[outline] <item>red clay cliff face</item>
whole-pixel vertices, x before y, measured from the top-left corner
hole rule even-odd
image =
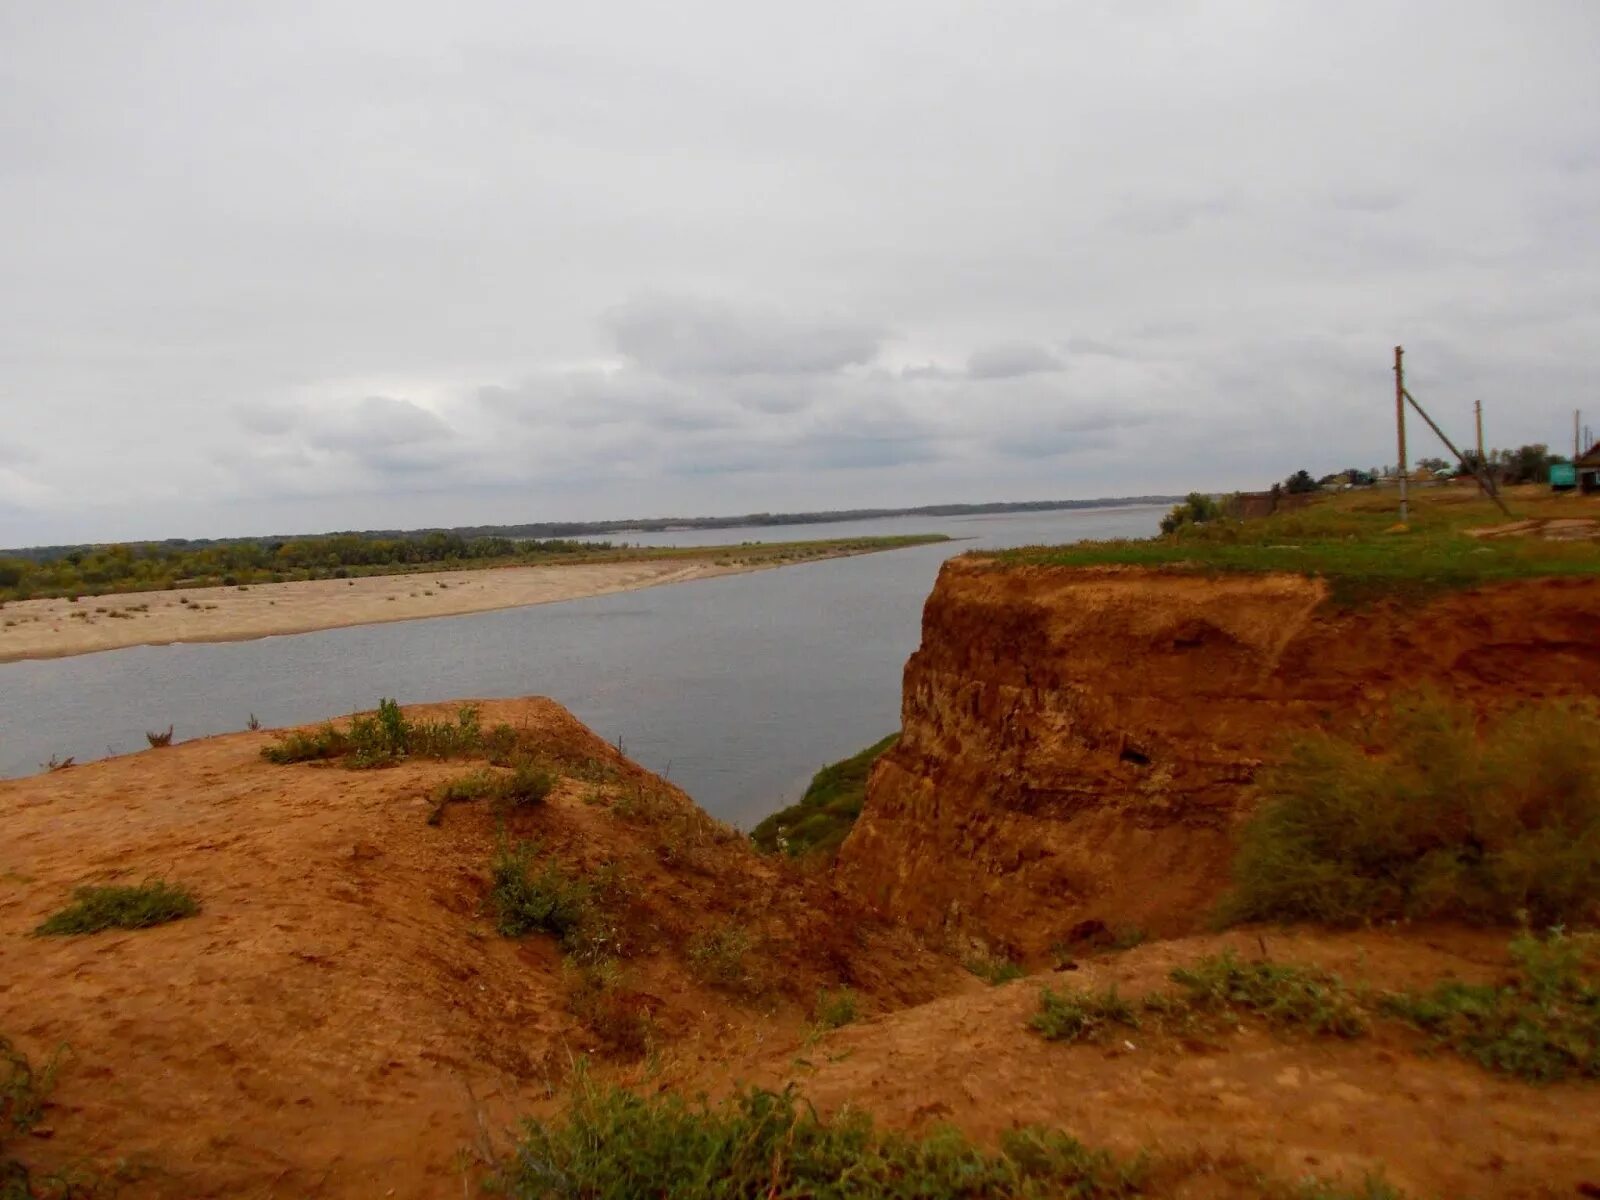
[[[1581,579],[1527,581],[1447,594],[1429,603],[1334,610],[1321,581],[1297,575],[1206,575],[1127,568],[1002,567],[982,558],[948,562],[925,608],[922,643],[905,668],[901,740],[874,768],[864,812],[841,852],[840,875],[867,901],[918,929],[969,932],[1027,958],[1037,958],[1084,920],[1172,935],[1198,927],[1225,884],[1235,820],[1254,802],[1252,779],[1281,736],[1292,729],[1347,720],[1399,691],[1429,685],[1485,703],[1600,691],[1600,581]]]

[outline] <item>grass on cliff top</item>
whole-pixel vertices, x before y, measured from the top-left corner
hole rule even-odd
[[[1404,532],[1390,532],[1397,522],[1397,493],[1385,488],[1321,496],[1305,507],[1254,520],[1219,519],[1149,539],[1085,542],[1055,547],[1026,547],[982,555],[1004,564],[1067,566],[1129,565],[1220,572],[1282,571],[1327,576],[1335,601],[1355,603],[1400,593],[1427,594],[1441,589],[1540,576],[1600,574],[1600,542],[1517,537],[1480,540],[1465,535],[1467,529],[1507,522],[1492,503],[1459,485],[1436,487],[1421,485],[1412,490],[1410,527]],[[1541,489],[1507,496],[1515,518],[1600,517],[1600,505],[1579,496],[1554,496]]]
[[[874,762],[895,743],[899,734],[892,734],[854,755],[825,767],[816,773],[800,801],[766,818],[753,829],[751,836],[758,848],[768,852],[784,852],[796,858],[816,854],[834,855],[857,820],[864,803],[867,777]]]

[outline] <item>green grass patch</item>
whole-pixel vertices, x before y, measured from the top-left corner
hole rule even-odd
[[[852,1023],[858,1018],[858,1003],[856,993],[846,985],[836,989],[820,989],[813,1007],[813,1020],[818,1027],[824,1029],[836,1029]]]
[[[767,991],[767,980],[752,957],[756,941],[742,925],[729,924],[696,934],[687,945],[687,958],[691,973],[703,982],[718,988],[750,998],[761,996]]]
[[[594,963],[568,964],[567,1009],[578,1021],[597,1038],[606,1052],[626,1058],[638,1058],[647,1053],[655,1042],[657,1034],[648,999],[629,987],[623,970],[616,960],[604,959]]]
[[[1593,965],[1599,945],[1594,936],[1575,938],[1556,932],[1544,941],[1525,934],[1511,944],[1515,970],[1511,979],[1494,984],[1442,983],[1427,992],[1392,995],[1383,998],[1382,1009],[1430,1035],[1436,1045],[1452,1049],[1491,1070],[1538,1082],[1575,1078],[1600,1079],[1600,983]]]
[[[137,886],[92,886],[75,889],[73,903],[49,917],[34,932],[41,936],[61,936],[87,934],[113,928],[134,930],[159,925],[194,915],[200,911],[199,902],[187,888],[153,879]]]
[[[1466,536],[1464,529],[1505,519],[1487,505],[1458,496],[1418,495],[1409,532],[1388,532],[1397,520],[1396,496],[1370,493],[1332,499],[1253,521],[1224,518],[1174,523],[1170,533],[1151,539],[1086,542],[1054,547],[1028,547],[980,555],[1003,565],[1089,566],[1124,565],[1219,573],[1281,571],[1326,577],[1334,603],[1356,605],[1387,597],[1423,598],[1447,589],[1539,576],[1600,574],[1600,544],[1524,538],[1480,540]]]
[[[985,953],[974,953],[963,960],[963,967],[972,974],[983,980],[991,986],[999,986],[1025,976],[1025,972],[1021,965],[1004,955]]]
[[[1169,978],[1180,987],[1177,992],[1153,992],[1134,1002],[1122,997],[1114,986],[1101,991],[1043,988],[1029,1027],[1050,1041],[1101,1042],[1120,1029],[1136,1030],[1148,1022],[1157,1028],[1180,1032],[1213,1025],[1235,1025],[1243,1014],[1258,1017],[1277,1027],[1304,1030],[1315,1034],[1348,1038],[1362,1035],[1368,1026],[1360,998],[1349,991],[1336,976],[1304,966],[1242,961],[1228,951],[1173,971]]]
[[[477,706],[463,705],[452,720],[409,719],[395,700],[383,698],[374,712],[354,714],[343,729],[329,722],[311,731],[302,730],[281,734],[261,750],[262,758],[277,764],[340,760],[350,769],[367,769],[391,766],[410,758],[440,760],[480,757],[509,761],[518,740],[516,731],[502,724],[485,731]]]
[[[60,1058],[59,1053],[46,1064],[38,1068],[7,1038],[0,1034],[0,1200],[33,1200],[37,1196],[49,1194],[36,1186],[38,1182],[25,1164],[11,1154],[8,1148],[14,1138],[26,1136],[42,1122],[46,1100],[53,1087]],[[52,1187],[49,1192],[59,1195],[63,1194],[59,1188]]]
[[[1234,888],[1219,912],[1223,921],[1310,920],[1340,924],[1399,917],[1447,917],[1508,924],[1525,916],[1540,926],[1585,920],[1595,914],[1600,888],[1600,710],[1592,703],[1550,701],[1524,706],[1486,722],[1481,729],[1472,708],[1427,695],[1403,699],[1370,723],[1346,733],[1315,731],[1296,737],[1279,763],[1259,778],[1266,799],[1243,829],[1233,868]]]
[[[580,963],[595,963],[623,952],[619,928],[609,910],[620,885],[608,875],[584,879],[574,877],[552,859],[542,858],[538,843],[524,842],[512,846],[502,842],[492,862],[489,900],[498,933],[514,938],[540,932],[557,938],[565,952]]]
[[[1344,1039],[1364,1036],[1374,1020],[1399,1020],[1430,1037],[1432,1046],[1453,1051],[1491,1071],[1534,1082],[1600,1078],[1600,934],[1570,935],[1555,929],[1544,940],[1524,932],[1510,943],[1513,968],[1505,980],[1484,984],[1447,980],[1425,991],[1376,995],[1348,988],[1335,974],[1303,965],[1242,961],[1229,950],[1170,972],[1178,991],[1152,992],[1136,1002],[1126,1001],[1112,988],[1100,993],[1044,988],[1028,1026],[1050,1041],[1103,1042],[1118,1029],[1154,1028],[1175,1033],[1236,1025],[1245,1016],[1260,1018],[1276,1028]]]
[[[1029,1026],[1048,1040],[1071,1042],[1101,1040],[1116,1026],[1134,1029],[1139,1028],[1139,1020],[1135,1006],[1120,996],[1114,985],[1099,993],[1068,989],[1059,992],[1047,987],[1041,990],[1039,1008],[1030,1021]]]
[[[552,772],[531,760],[518,760],[509,770],[481,769],[447,781],[434,792],[434,806],[428,818],[429,824],[439,824],[447,807],[451,804],[487,800],[497,813],[503,815],[510,810],[543,804],[558,781]]]
[[[997,1152],[979,1148],[951,1128],[916,1136],[880,1130],[866,1114],[853,1110],[823,1118],[790,1088],[780,1092],[749,1088],[715,1106],[669,1094],[646,1097],[595,1085],[581,1072],[564,1113],[557,1119],[528,1121],[495,1186],[518,1200],[565,1196],[618,1200],[647,1196],[670,1200],[758,1196],[768,1200],[808,1200],[825,1197],[871,1200],[960,1197],[970,1200],[1065,1197],[1093,1200],[1138,1195],[1144,1167],[1089,1148],[1062,1133],[1032,1127],[1005,1132]]]
[[[751,837],[757,847],[767,852],[781,852],[797,857],[813,854],[834,855],[860,815],[865,798],[867,776],[875,761],[895,744],[899,734],[892,734],[854,755],[825,767],[816,773],[800,801],[766,818],[753,829]]]
[[[1360,1037],[1368,1028],[1361,1003],[1335,975],[1314,968],[1289,964],[1241,961],[1230,950],[1171,972],[1170,979],[1183,990],[1175,997],[1159,996],[1147,1000],[1147,1007],[1164,1014],[1214,1016],[1232,1021],[1239,1012],[1255,1015],[1278,1027],[1343,1038]]]

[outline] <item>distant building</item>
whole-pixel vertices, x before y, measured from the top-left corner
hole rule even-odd
[[[1585,454],[1579,456],[1574,462],[1577,489],[1585,493],[1600,492],[1600,442],[1596,442]]]

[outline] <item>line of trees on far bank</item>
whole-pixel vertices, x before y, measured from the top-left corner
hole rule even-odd
[[[157,590],[176,586],[239,585],[295,579],[330,578],[429,567],[440,569],[467,562],[541,560],[617,550],[610,542],[561,539],[521,540],[503,537],[466,537],[446,531],[432,531],[415,537],[373,538],[350,533],[280,540],[214,542],[193,548],[182,543],[128,543],[72,548],[54,557],[0,557],[0,600]]]

